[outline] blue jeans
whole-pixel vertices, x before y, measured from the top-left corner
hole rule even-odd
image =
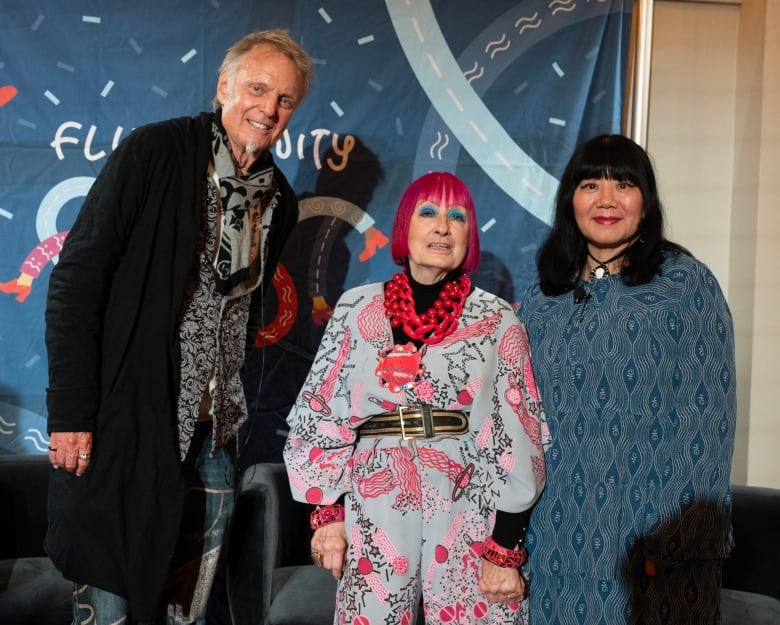
[[[182,467],[186,488],[180,532],[167,582],[166,593],[167,609],[161,605],[161,616],[151,624],[128,618],[128,606],[125,598],[93,586],[76,583],[73,598],[73,625],[204,625],[206,602],[218,561],[220,549],[234,502],[234,457],[225,449],[218,450],[216,458],[211,457],[212,430],[208,422],[197,426],[187,457]]]

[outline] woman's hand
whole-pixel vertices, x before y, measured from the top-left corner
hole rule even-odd
[[[519,569],[500,567],[482,558],[482,570],[479,583],[480,591],[484,593],[487,600],[492,603],[518,603],[527,596],[527,582],[521,574]]]
[[[311,541],[312,557],[318,565],[330,570],[334,577],[338,579],[342,576],[346,556],[347,542],[345,530],[345,523],[341,521],[328,524],[317,529],[314,533]]]

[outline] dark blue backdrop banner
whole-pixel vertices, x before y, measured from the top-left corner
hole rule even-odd
[[[559,176],[575,145],[596,133],[620,132],[631,20],[631,0],[385,0],[266,1],[262,0],[68,0],[3,0],[0,33],[0,453],[43,453],[46,446],[44,314],[48,276],[84,197],[113,148],[139,124],[210,110],[220,62],[227,48],[247,31],[285,27],[313,56],[317,78],[311,92],[275,149],[275,159],[300,196],[299,224],[268,294],[263,325],[247,369],[250,411],[270,436],[283,433],[284,415],[338,296],[348,287],[388,278],[394,270],[387,243],[396,203],[409,181],[428,170],[449,170],[465,180],[474,194],[484,254],[475,282],[515,303],[533,274],[535,253],[547,230]],[[277,453],[271,448],[255,452],[262,460]],[[286,378],[286,388],[271,383]]]

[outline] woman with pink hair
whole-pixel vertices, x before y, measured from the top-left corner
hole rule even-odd
[[[467,186],[451,173],[433,172],[414,180],[401,198],[391,234],[391,254],[401,270],[386,282],[361,286],[347,291],[337,303],[314,362],[288,420],[291,428],[284,453],[294,497],[312,505],[312,559],[339,579],[334,623],[414,623],[422,597],[426,623],[507,624],[524,621],[527,582],[519,570],[527,555],[522,541],[530,512],[544,485],[544,416],[532,376],[526,332],[509,303],[473,285],[467,274],[478,266],[480,252],[475,207]]]

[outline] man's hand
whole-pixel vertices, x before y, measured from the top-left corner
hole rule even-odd
[[[93,432],[53,432],[50,437],[49,450],[49,459],[54,469],[64,468],[65,470],[78,476],[83,476],[90,463],[92,451]]]

